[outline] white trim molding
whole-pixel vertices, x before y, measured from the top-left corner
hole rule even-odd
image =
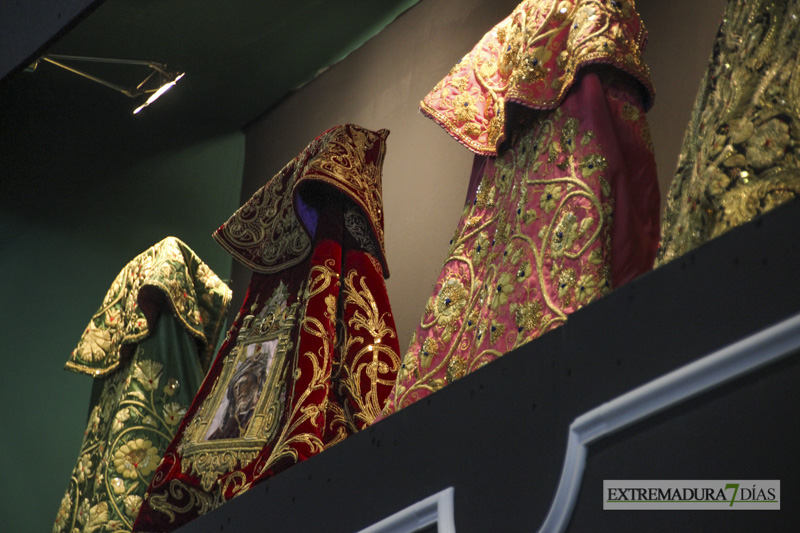
[[[560,480],[548,513],[539,529],[539,533],[564,532],[569,522],[580,491],[586,461],[587,446],[622,429],[645,419],[682,402],[756,370],[765,365],[796,352],[800,346],[800,313],[662,376],[595,408],[576,418],[570,426],[567,441],[567,449]]]
[[[449,487],[400,511],[357,533],[412,533],[436,523],[438,533],[455,533],[454,512],[454,487]]]

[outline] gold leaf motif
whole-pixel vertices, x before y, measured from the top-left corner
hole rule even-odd
[[[133,377],[139,381],[144,389],[148,391],[152,391],[158,388],[163,366],[161,363],[147,359],[137,361],[134,370]]]
[[[174,478],[169,484],[169,490],[162,493],[157,493],[151,494],[148,500],[149,505],[153,510],[166,515],[170,523],[174,522],[177,514],[183,514],[194,508],[197,508],[197,514],[200,515],[204,514],[215,507],[214,503],[214,499],[212,495],[187,485]],[[175,505],[169,501],[186,501],[185,505]]]
[[[795,196],[800,182],[799,162],[792,148],[797,142],[800,133],[794,125],[800,100],[800,72],[797,67],[800,58],[795,37],[800,28],[800,6],[792,2],[749,2],[733,0],[728,3],[713,49],[714,53],[703,80],[682,147],[677,170],[669,191],[657,264],[662,264],[688,252],[703,243]]]
[[[86,362],[97,362],[105,359],[112,343],[111,334],[108,330],[98,328],[92,321],[86,331],[81,343],[72,354]]]
[[[344,372],[343,387],[350,391],[350,396],[358,405],[358,411],[354,416],[363,423],[370,424],[379,416],[382,408],[377,389],[378,385],[383,384],[400,368],[400,358],[385,340],[396,337],[396,331],[387,323],[390,313],[381,311],[375,298],[367,284],[367,277],[362,275],[356,284],[358,272],[352,269],[344,279],[343,294],[345,307],[355,306],[355,310],[349,311],[348,325],[355,332],[364,331],[365,337],[351,335],[350,329],[345,328],[342,352],[349,355],[358,348],[349,366]],[[363,386],[365,376],[369,386],[366,391]]]
[[[419,353],[422,369],[427,370],[432,360],[439,353],[439,342],[435,339],[429,336],[423,343]]]
[[[492,290],[491,308],[494,309],[503,306],[507,303],[509,295],[512,293],[514,288],[513,283],[515,280],[510,272],[502,272],[495,284],[493,292]]]
[[[467,370],[467,366],[465,361],[460,357],[455,357],[451,359],[448,365],[446,376],[447,382],[452,383],[457,380],[462,378],[466,374]]]
[[[582,220],[580,224],[579,235],[585,235],[593,225],[595,221],[593,217],[587,217]]]
[[[349,324],[356,329],[363,329],[375,339],[381,339],[387,336],[395,336],[394,330],[387,325],[386,320],[387,312],[380,312],[376,301],[366,283],[366,277],[362,276],[358,283],[360,290],[356,287],[355,279],[358,274],[357,270],[351,270],[346,276],[344,285],[345,299],[345,305],[355,305],[359,308],[352,313]]]
[[[593,274],[587,274],[582,276],[577,282],[575,288],[576,298],[579,303],[587,303],[592,300],[597,296],[598,286],[597,280]]]
[[[592,0],[566,0],[558,4],[552,1],[526,0],[482,39],[421,102],[421,109],[472,150],[483,155],[496,155],[505,133],[505,106],[510,101],[535,109],[555,109],[564,99],[582,66],[597,62],[609,64],[630,74],[642,84],[651,98],[653,93],[648,70],[640,56],[646,39],[646,32],[638,16],[628,3],[616,5]],[[566,142],[563,149],[571,153],[573,149]]]

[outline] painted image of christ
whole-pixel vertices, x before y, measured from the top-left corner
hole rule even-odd
[[[274,358],[277,341],[270,341],[256,344],[251,344],[246,347],[247,358],[242,362],[238,364],[228,385],[225,397],[223,398],[206,435],[206,440],[233,439],[243,437],[252,418],[262,392],[266,378]]]

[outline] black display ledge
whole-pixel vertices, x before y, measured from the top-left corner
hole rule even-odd
[[[642,277],[572,315],[567,324],[313,458],[286,471],[181,529],[181,533],[220,532],[355,532],[452,485],[455,489],[455,522],[458,533],[536,531],[545,518],[559,482],[570,423],[579,416],[608,401],[800,311],[800,202],[794,201]],[[583,482],[567,531],[791,531],[800,521],[800,477],[798,407],[800,384],[800,358],[793,354],[622,430],[589,446]],[[602,483],[604,479],[781,480],[781,511],[602,511]]]

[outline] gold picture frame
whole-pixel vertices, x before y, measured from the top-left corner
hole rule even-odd
[[[295,326],[299,301],[287,307],[288,291],[281,281],[269,301],[257,315],[248,315],[244,318],[235,346],[225,358],[222,371],[214,384],[210,393],[185,431],[179,449],[182,459],[182,471],[199,476],[204,490],[209,491],[217,482],[219,477],[236,469],[245,467],[254,460],[268,442],[274,437],[279,426],[287,393],[285,375],[293,345],[291,333]],[[247,382],[247,375],[261,377],[260,383]],[[250,413],[245,420],[240,420],[238,412]],[[246,400],[250,410],[241,408]]]

